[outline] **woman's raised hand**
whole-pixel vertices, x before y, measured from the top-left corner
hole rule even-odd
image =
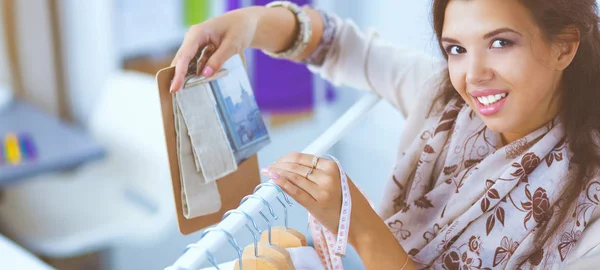
[[[182,44],[173,60],[171,65],[176,67],[173,81],[170,92],[174,92],[180,89],[188,72],[188,66],[193,58],[207,45],[214,45],[214,52],[205,59],[200,60],[194,73],[207,77],[212,76],[214,72],[219,70],[225,61],[234,55],[240,53],[251,45],[254,38],[260,16],[260,10],[263,7],[250,7],[231,11],[207,20],[199,24],[191,26],[186,34]]]

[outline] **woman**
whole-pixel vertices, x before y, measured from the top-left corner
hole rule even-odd
[[[408,118],[396,162],[387,187],[380,211],[376,213],[355,186],[351,185],[353,204],[349,240],[368,269],[443,269],[471,269],[562,268],[570,258],[566,257],[579,239],[598,204],[599,173],[598,132],[600,128],[600,107],[595,104],[600,98],[600,35],[595,0],[433,0],[433,26],[445,59],[438,60],[387,43],[372,32],[360,32],[352,22],[305,7],[313,30],[310,40],[296,53],[287,54],[289,59],[307,64],[309,68],[335,84],[375,91],[398,108]],[[189,62],[198,49],[210,42],[219,47],[202,68],[202,75],[209,76],[229,57],[249,47],[258,48],[268,52],[289,52],[298,47],[302,21],[286,8],[251,7],[230,12],[192,27],[173,62],[177,69],[171,91],[179,90]],[[317,169],[304,177],[311,165],[312,155],[292,153],[279,159],[264,172],[333,232],[337,230],[341,199],[339,173],[334,162],[320,160]]]

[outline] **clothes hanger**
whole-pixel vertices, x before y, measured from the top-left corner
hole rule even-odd
[[[258,242],[257,237],[253,229],[246,223],[246,227],[252,235],[253,243],[245,247],[235,264],[234,270],[283,270],[282,263],[272,258],[277,255],[273,255],[274,250],[267,248],[258,248]],[[226,212],[222,219],[224,219],[228,216],[233,213],[243,214],[251,223],[258,233],[259,232],[258,227],[250,215],[238,209],[234,209]]]
[[[235,248],[238,255],[238,261],[241,261],[243,256],[242,251],[237,243],[237,242],[233,236],[227,231],[223,229],[219,228],[209,228],[204,231],[200,237],[201,240],[207,233],[211,232],[216,231],[225,233],[228,238],[230,245]],[[212,253],[210,253],[207,249],[206,252],[209,262],[218,270],[220,270],[220,268],[216,261],[216,260]],[[192,243],[192,244],[187,245],[186,250],[190,248],[201,248],[201,246],[196,243]],[[239,269],[242,270],[241,266]]]
[[[217,270],[220,270],[220,268],[217,263],[215,258],[207,249],[206,253],[209,261]]]
[[[290,253],[284,248],[278,245],[274,245],[271,238],[272,228],[271,223],[261,210],[259,213],[267,224],[268,242],[262,241],[262,240],[258,243],[259,255],[263,254],[262,253],[262,249],[270,249],[269,256],[273,258],[282,263],[283,270],[295,270],[294,264],[293,264]],[[277,221],[278,218],[270,204],[263,198],[255,195],[247,195],[240,201],[240,205],[248,199],[257,199],[263,202],[267,207],[272,217]],[[257,230],[259,233],[261,232]]]
[[[285,225],[284,227],[280,226],[273,227],[270,233],[271,239],[269,241],[283,248],[290,248],[297,247],[308,246],[306,236],[294,229],[288,227],[288,210],[287,206],[283,203],[279,197],[276,198],[282,206],[284,210],[284,221]],[[276,188],[283,196],[285,200],[291,208],[292,204],[289,199],[280,187],[272,183],[268,182],[266,183],[261,183],[254,189],[254,193],[262,187],[264,186],[268,186]],[[261,237],[261,242],[265,242],[269,236],[264,231]]]

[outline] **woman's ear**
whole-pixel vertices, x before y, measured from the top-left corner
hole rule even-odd
[[[556,61],[556,66],[557,70],[564,70],[570,65],[574,58],[578,50],[580,42],[580,32],[578,28],[574,26],[569,26],[564,29],[557,37],[556,35],[554,60]]]

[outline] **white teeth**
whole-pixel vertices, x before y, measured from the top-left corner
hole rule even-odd
[[[502,99],[508,95],[505,93],[501,93],[503,94],[499,94],[486,96],[477,97],[477,98],[483,105],[487,106],[496,102]]]
[[[489,101],[487,97],[482,97],[482,99],[484,104],[489,104]]]
[[[479,102],[487,106],[486,103],[488,102],[484,101],[483,97],[479,97],[477,98]]]

